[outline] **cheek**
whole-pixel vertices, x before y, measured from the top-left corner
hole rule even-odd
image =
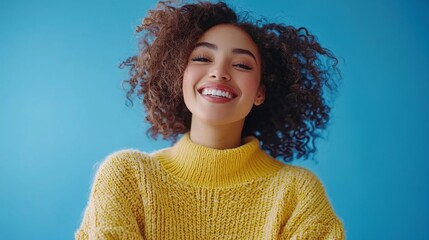
[[[199,66],[196,66],[191,64],[186,67],[183,76],[183,80],[182,87],[184,92],[187,91],[192,91],[201,79],[204,78],[204,73],[205,75],[204,69]]]
[[[259,88],[260,84],[260,78],[257,76],[253,76],[248,78],[247,77],[246,81],[242,81],[241,88],[244,91],[248,94],[251,95],[255,95],[256,97],[256,94]]]
[[[192,84],[195,80],[194,80],[196,76],[196,71],[191,66],[187,66],[184,72],[183,77],[183,86]]]
[[[195,76],[191,73],[193,73],[189,67],[188,66],[185,70],[183,75],[182,88],[182,89],[183,96],[186,106],[188,101],[192,96],[195,82],[194,84],[194,82]]]
[[[192,78],[193,80],[191,72],[186,68],[183,75],[183,80],[182,85],[183,91],[186,91],[186,88],[190,85],[192,84]]]

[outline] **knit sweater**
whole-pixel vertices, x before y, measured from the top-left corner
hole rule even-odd
[[[324,188],[316,176],[304,168],[288,165],[275,160],[260,149],[258,140],[253,137],[246,138],[242,146],[233,149],[219,150],[208,148],[192,142],[187,133],[174,146],[149,154],[134,150],[123,150],[110,155],[98,169],[81,225],[75,235],[75,239],[247,239],[344,239],[342,224],[335,214],[325,194]]]

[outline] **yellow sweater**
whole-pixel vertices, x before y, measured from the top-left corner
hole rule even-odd
[[[110,155],[100,167],[96,175],[88,204],[80,227],[75,235],[76,239],[245,239],[344,239],[342,224],[333,212],[320,181],[309,171],[302,168],[284,164],[272,158],[259,148],[258,140],[252,137],[246,138],[244,144],[237,148],[225,150],[210,149],[193,143],[187,134],[172,147],[164,149],[149,155],[135,150],[125,150]]]

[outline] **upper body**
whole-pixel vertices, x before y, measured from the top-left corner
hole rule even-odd
[[[344,239],[342,224],[333,211],[320,182],[314,174],[302,168],[284,164],[272,158],[260,149],[258,139],[250,137],[245,139],[245,143],[239,147],[225,151],[208,148],[192,142],[187,134],[172,147],[148,154],[133,150],[120,151],[109,156],[101,166],[96,176],[91,194],[80,229],[76,233],[76,239]]]
[[[161,2],[157,8],[150,11],[136,31],[144,33],[139,54],[128,59],[123,64],[130,67],[130,75],[128,96],[135,92],[142,97],[150,127],[148,131],[153,137],[160,135],[166,139],[175,139],[182,134],[186,134],[174,146],[149,155],[134,151],[119,152],[109,157],[97,174],[81,226],[75,237],[79,239],[241,239],[342,239],[344,235],[341,223],[335,215],[318,179],[308,171],[279,162],[276,158],[291,161],[296,158],[306,157],[315,152],[314,140],[327,125],[330,108],[325,101],[326,91],[335,86],[330,77],[330,70],[336,66],[336,59],[327,49],[322,47],[306,29],[272,23],[252,22],[240,17],[224,3],[199,2],[178,7],[169,2]],[[322,59],[334,65],[323,66]]]

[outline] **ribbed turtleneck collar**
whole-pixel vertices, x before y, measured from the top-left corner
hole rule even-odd
[[[254,137],[245,138],[242,145],[236,148],[222,150],[209,148],[195,143],[191,141],[189,134],[185,134],[173,147],[162,150],[154,154],[155,158],[159,159],[160,163],[167,171],[191,185],[211,187],[217,187],[228,186],[251,180],[266,175],[271,174],[280,169],[284,164],[272,158],[260,149],[258,140]]]

